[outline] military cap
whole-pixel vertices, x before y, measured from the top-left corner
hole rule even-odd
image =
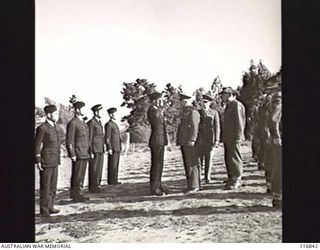
[[[98,104],[94,106],[90,109],[93,111],[93,112],[98,111],[102,109],[102,105],[100,104]]]
[[[223,93],[230,94],[234,95],[235,94],[233,89],[230,87],[224,87],[220,93],[218,94],[220,95],[225,94]]]
[[[110,108],[106,111],[110,114],[114,114],[113,113],[117,112],[117,109],[113,107],[114,108]]]
[[[85,106],[85,103],[80,101],[78,101],[74,103],[73,106],[75,109],[79,109]]]
[[[202,97],[203,97],[203,101],[207,102],[208,101],[213,101],[213,97],[212,99],[209,95],[203,94]]]
[[[150,100],[152,100],[152,101],[160,98],[162,94],[163,93],[155,92],[153,94],[152,92],[149,96]]]
[[[44,111],[46,114],[55,112],[57,109],[58,108],[54,105],[48,105],[44,107]]]
[[[180,94],[180,99],[190,99],[191,97],[187,95],[180,93],[179,96]]]

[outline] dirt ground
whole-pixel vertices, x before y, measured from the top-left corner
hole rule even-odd
[[[250,144],[248,143],[242,147],[244,162],[243,188],[236,190],[224,190],[223,181],[226,177],[222,146],[213,151],[213,164],[212,183],[202,185],[204,190],[194,194],[185,195],[182,190],[186,188],[184,169],[180,149],[174,147],[172,151],[166,151],[163,174],[163,183],[170,193],[163,197],[149,196],[149,187],[150,150],[144,145],[136,146],[135,152],[131,152],[126,156],[122,155],[120,165],[120,177],[121,185],[109,186],[106,182],[107,155],[105,159],[102,187],[103,192],[98,194],[89,194],[87,190],[87,176],[85,181],[84,194],[91,197],[90,201],[83,203],[72,203],[69,197],[70,174],[71,164],[69,158],[63,158],[59,171],[58,188],[55,207],[62,211],[48,219],[39,218],[39,193],[38,174],[36,170],[36,242],[104,243],[117,242],[143,243],[141,242],[156,243],[164,242],[171,243],[193,242],[219,243],[226,242],[230,243],[247,242],[281,242],[282,218],[281,210],[273,208],[271,196],[266,194],[266,186],[263,171],[257,169],[257,164],[252,161],[251,155]]]

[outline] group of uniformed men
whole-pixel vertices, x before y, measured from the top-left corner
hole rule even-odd
[[[258,163],[258,168],[265,171],[265,175],[267,184],[267,193],[273,193],[273,206],[278,207],[282,207],[282,142],[281,138],[282,126],[281,120],[282,112],[281,98],[282,100],[281,92],[277,92],[263,97],[261,103],[256,109],[254,116],[254,129],[252,143],[252,156]]]
[[[219,145],[221,131],[221,138],[224,144],[227,177],[225,189],[231,190],[240,188],[242,184],[243,166],[240,148],[244,138],[244,131],[246,118],[244,105],[236,97],[236,91],[229,87],[225,87],[219,94],[225,106],[221,130],[219,115],[217,111],[209,108],[213,99],[207,95],[203,95],[204,109],[199,110],[195,107],[193,98],[185,94],[179,94],[183,106],[180,117],[180,122],[177,134],[177,143],[181,148],[182,155],[186,178],[187,186],[184,193],[195,193],[202,189],[201,184],[201,174],[203,164],[205,169],[204,174],[205,183],[211,183],[211,160],[212,149]],[[105,145],[108,153],[108,185],[122,184],[118,181],[118,171],[121,148],[120,133],[119,128],[115,122],[116,108],[108,109],[110,119],[105,125],[104,131],[100,119],[101,104],[92,107],[94,116],[88,123],[84,122],[81,108],[86,105],[82,102],[77,102],[73,104],[75,112],[74,118],[68,123],[67,128],[66,142],[68,154],[72,161],[72,167],[70,197],[74,202],[84,202],[90,199],[82,194],[82,190],[87,164],[89,160],[89,192],[96,193],[101,192],[100,186],[101,182]],[[55,122],[57,121],[57,108],[53,104],[44,108],[47,120],[37,128],[35,144],[36,162],[40,172],[40,212],[42,216],[47,217],[51,214],[60,212],[53,207],[56,191],[58,168],[60,161],[60,141]],[[149,95],[151,105],[147,112],[147,117],[151,127],[151,133],[149,141],[149,146],[151,150],[150,189],[150,195],[165,196],[168,192],[161,183],[164,159],[164,148],[168,143],[168,135],[166,129],[166,121],[162,104],[162,93],[156,92]],[[281,118],[281,102],[281,95],[274,95],[268,120],[270,138],[268,142],[272,144],[269,151],[272,163],[266,173],[267,181],[274,194],[273,205],[277,206],[281,205],[281,139],[278,128]],[[259,166],[263,163],[259,160]]]
[[[119,126],[115,123],[117,108],[107,109],[110,119],[105,125],[104,130],[101,121],[100,111],[103,107],[99,104],[91,108],[94,114],[93,118],[86,123],[81,110],[86,104],[79,101],[73,104],[74,112],[74,118],[67,124],[66,137],[66,144],[68,155],[72,161],[72,166],[70,190],[70,198],[76,202],[85,202],[91,198],[83,196],[82,190],[87,166],[89,162],[89,192],[94,193],[101,193],[100,187],[102,175],[105,147],[108,153],[108,185],[114,185],[121,184],[118,180],[118,175],[119,161],[121,149]],[[46,116],[46,121],[37,128],[36,133],[35,144],[36,164],[40,172],[40,214],[44,217],[48,217],[52,214],[59,213],[54,207],[54,200],[56,193],[58,170],[58,166],[60,163],[60,139],[56,123],[58,119],[57,107],[54,105],[49,105],[44,108]]]

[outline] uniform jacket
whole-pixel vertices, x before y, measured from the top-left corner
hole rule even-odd
[[[107,150],[111,150],[115,152],[120,152],[121,150],[121,146],[120,131],[118,126],[114,121],[110,120],[105,124],[105,143],[107,147]]]
[[[104,151],[104,137],[103,126],[100,121],[99,121],[94,117],[90,120],[89,120],[87,124],[89,128],[89,152],[92,153],[103,153]]]
[[[267,121],[268,119],[270,107],[271,105],[269,100],[269,103],[266,103],[262,106],[260,108],[258,112],[258,116],[257,127],[258,132],[257,132],[261,138],[265,141],[270,137],[270,135],[268,129],[268,124],[267,126],[268,121]]]
[[[148,110],[147,114],[148,120],[151,126],[151,133],[149,141],[149,145],[150,147],[159,146],[163,146],[168,145],[168,140],[167,136],[165,123],[163,114],[161,109],[157,107],[152,105]]]
[[[272,140],[276,139],[281,140],[281,132],[280,128],[281,124],[281,115],[282,117],[281,107],[279,106],[276,108],[271,107],[271,108],[268,114],[267,124],[269,133],[270,133],[270,137]]]
[[[79,159],[88,159],[89,157],[89,131],[88,127],[84,121],[80,120],[76,115],[67,125],[67,132],[66,141],[68,153],[70,158],[76,156],[78,160]]]
[[[245,116],[245,109],[242,103],[235,99],[228,102],[224,113],[224,117],[222,135],[223,142],[227,143],[229,142],[233,142],[241,140],[244,140],[244,133],[246,117]]]
[[[51,167],[58,166],[60,163],[60,140],[57,128],[56,126],[54,127],[47,122],[45,122],[38,127],[36,131],[35,143],[35,147],[36,163],[41,163],[43,167]],[[42,149],[41,147],[42,144]]]
[[[180,124],[178,128],[177,139],[177,145],[183,146],[187,146],[189,142],[194,142],[197,140],[199,125],[200,119],[200,115],[198,111],[193,107],[189,106],[187,106],[182,110],[181,115],[181,119]]]
[[[198,145],[208,145],[212,146],[213,145],[215,141],[219,141],[220,139],[220,121],[218,112],[216,110],[210,109],[209,111],[205,111],[204,115],[200,118],[199,131],[197,142]]]

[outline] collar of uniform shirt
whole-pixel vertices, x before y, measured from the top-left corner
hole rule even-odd
[[[86,122],[82,119],[82,115],[78,114],[76,114],[75,117],[77,117],[81,122],[85,123]]]
[[[55,127],[55,123],[52,121],[48,119],[45,120],[53,127]]]
[[[99,122],[101,122],[100,118],[99,118],[96,116],[93,117]]]

